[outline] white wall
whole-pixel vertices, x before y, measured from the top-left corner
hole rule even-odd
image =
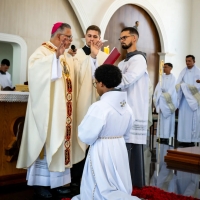
[[[185,63],[185,57],[188,53],[189,48],[190,50],[191,26],[191,20],[192,6],[191,4],[192,0],[188,1],[189,0],[164,0],[160,1],[156,0],[151,0],[152,5],[154,6],[162,20],[163,24],[165,28],[167,37],[168,45],[168,51],[169,55],[167,56],[166,57],[165,62],[172,62],[174,66],[173,71],[172,71],[177,78],[179,74],[182,69],[186,66]]]
[[[191,37],[189,42],[191,43],[191,47],[189,52],[188,50],[188,54],[193,54],[195,56],[196,60],[196,64],[199,68],[200,66],[200,24],[200,0],[193,0],[192,7],[191,30]]]

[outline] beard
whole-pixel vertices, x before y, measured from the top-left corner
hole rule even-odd
[[[124,49],[128,49],[132,46],[132,42],[131,41],[128,45],[124,44],[122,44],[122,48]]]

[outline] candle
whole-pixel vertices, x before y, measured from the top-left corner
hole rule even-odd
[[[163,71],[164,61],[162,60],[160,61],[159,74],[159,78],[160,88],[162,84],[162,79]]]
[[[160,63],[159,75],[162,75],[163,74],[163,70],[164,62],[165,61],[161,60]]]
[[[109,46],[105,47],[104,48],[104,52],[107,54],[111,53],[110,52]]]

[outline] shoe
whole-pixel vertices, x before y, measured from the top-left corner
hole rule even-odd
[[[78,182],[73,182],[75,183],[71,183],[70,186],[72,192],[76,195],[80,194],[80,183]]]
[[[78,182],[73,182],[75,183],[71,183],[70,186],[73,187],[80,187],[80,183]]]
[[[167,138],[158,138],[156,141],[161,144],[168,144],[169,143],[169,139]]]
[[[194,142],[189,143],[185,142],[179,142],[179,146],[182,147],[194,147],[195,146]]]
[[[35,194],[40,197],[47,199],[52,198],[52,195],[46,187],[42,186],[34,186]]]
[[[56,192],[61,195],[68,194],[72,193],[71,192],[71,189],[68,187],[57,187],[59,188],[55,188]]]
[[[189,143],[188,142],[188,147],[194,147],[195,145],[195,143],[193,142]]]
[[[169,139],[165,138],[161,138],[160,143],[163,144],[167,144],[168,146],[169,142]]]

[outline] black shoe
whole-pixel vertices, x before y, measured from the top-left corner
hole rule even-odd
[[[73,182],[75,183],[71,183],[70,186],[71,187],[80,187],[80,183],[78,182]]]
[[[34,186],[35,194],[40,197],[47,199],[52,198],[52,195],[47,188],[48,187],[40,186]]]
[[[179,145],[177,146],[184,147],[194,147],[195,146],[194,142],[189,143],[185,142],[179,142]]]
[[[73,182],[75,183],[71,183],[70,186],[72,192],[76,195],[80,194],[80,182]]]
[[[161,138],[160,143],[163,144],[167,144],[168,146],[169,142],[169,139],[165,138]]]
[[[57,187],[59,188],[55,188],[55,190],[58,194],[62,195],[66,194],[70,194],[71,193],[71,189],[68,187]]]
[[[169,143],[169,139],[167,138],[158,138],[156,141],[159,143],[164,144],[168,144]]]

